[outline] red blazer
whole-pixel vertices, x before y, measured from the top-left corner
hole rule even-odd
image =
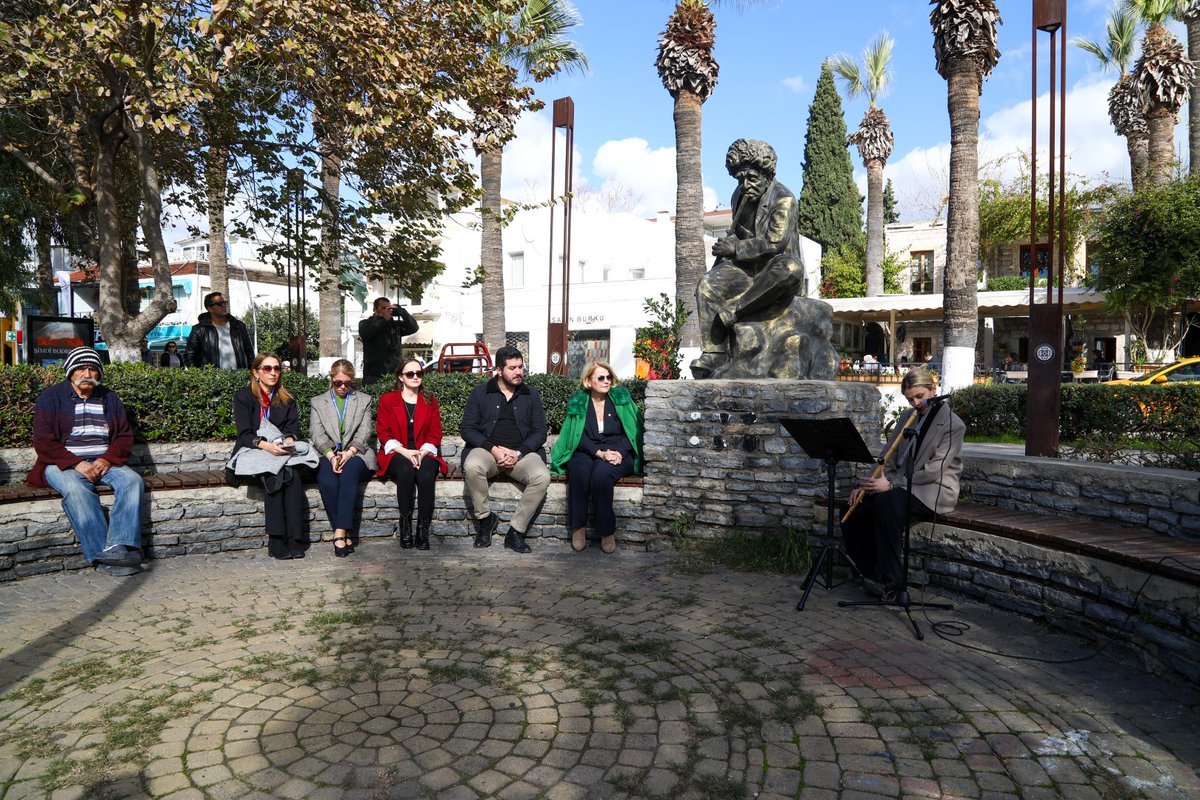
[[[439,407],[436,399],[426,400],[423,395],[418,395],[414,417],[415,444],[408,442],[408,421],[407,410],[400,391],[383,393],[378,402],[376,428],[380,448],[378,452],[379,469],[377,475],[384,476],[394,454],[385,453],[382,448],[390,439],[396,439],[407,449],[418,449],[425,444],[440,446],[442,435],[442,426]],[[448,471],[448,465],[440,456],[432,455],[439,465],[442,475]]]

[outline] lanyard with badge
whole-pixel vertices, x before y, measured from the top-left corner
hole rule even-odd
[[[339,440],[335,446],[335,452],[341,452],[343,445],[341,440],[345,438],[345,420],[350,396],[352,396],[353,392],[348,393],[342,404],[339,405],[337,396],[333,389],[330,389],[331,400],[338,418],[338,436]]]

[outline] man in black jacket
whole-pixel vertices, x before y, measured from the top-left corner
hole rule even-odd
[[[373,304],[373,315],[361,321],[359,325],[359,333],[363,349],[363,383],[369,385],[383,376],[392,376],[403,355],[401,349],[403,336],[416,333],[419,326],[417,322],[406,309],[392,303],[386,297],[378,297]]]
[[[499,519],[490,511],[488,490],[490,480],[503,472],[525,486],[504,540],[504,546],[522,554],[532,551],[524,538],[551,481],[544,448],[547,437],[547,427],[542,402],[537,391],[523,383],[524,371],[523,357],[516,348],[505,346],[496,351],[496,376],[476,387],[468,398],[461,425],[461,434],[466,445],[462,458],[464,480],[475,514],[475,547],[489,547]]]
[[[200,367],[210,365],[225,369],[245,369],[250,367],[255,357],[254,348],[245,324],[230,314],[228,302],[219,291],[205,295],[204,303],[207,312],[200,315],[198,322],[192,329],[187,342],[187,357],[190,367]]]

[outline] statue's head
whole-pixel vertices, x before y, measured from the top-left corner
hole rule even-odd
[[[737,179],[744,196],[752,200],[759,198],[775,175],[777,162],[776,152],[768,143],[758,140],[738,139],[729,146],[726,158],[726,166],[730,175]]]

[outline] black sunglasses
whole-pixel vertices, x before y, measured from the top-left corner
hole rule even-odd
[[[281,372],[282,368],[280,365],[262,365],[259,369],[260,371],[269,372]]]
[[[229,301],[224,300],[215,300],[210,303],[210,306],[227,306]]]
[[[594,375],[591,377],[595,380],[603,382],[610,382],[613,376],[605,374],[606,375]]]
[[[333,387],[338,388],[348,387],[352,385],[352,381],[346,380],[334,380],[330,383]]]
[[[405,377],[410,379],[414,378],[423,377],[423,371],[406,371],[401,374]]]

